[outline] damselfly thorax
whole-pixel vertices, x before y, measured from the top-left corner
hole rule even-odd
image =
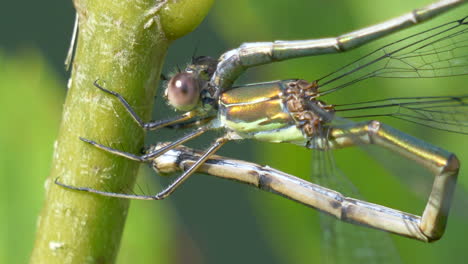
[[[218,101],[218,114],[219,124],[233,132],[237,133],[241,138],[252,138],[263,141],[274,142],[285,142],[292,143],[303,146],[311,146],[310,141],[317,132],[317,131],[326,129],[324,122],[328,120],[333,112],[333,106],[325,105],[323,102],[316,99],[318,85],[314,82],[311,83],[304,80],[287,80],[285,81],[279,81],[249,85],[230,90],[222,93]]]

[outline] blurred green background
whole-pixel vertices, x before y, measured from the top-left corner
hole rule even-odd
[[[74,16],[71,2],[63,1],[41,2],[5,2],[0,12],[0,89],[1,123],[0,136],[1,174],[4,182],[0,186],[2,214],[0,225],[0,263],[26,263],[34,241],[35,228],[44,193],[43,184],[49,170],[69,73],[65,72],[63,62],[69,44]],[[158,202],[133,201],[118,259],[119,263],[291,263],[322,263],[326,258],[321,241],[321,229],[317,213],[313,210],[280,197],[247,186],[198,174],[190,180],[172,198]],[[390,18],[431,2],[430,0],[396,1],[349,0],[331,1],[310,0],[292,1],[224,1],[218,0],[205,21],[195,32],[175,42],[168,54],[164,73],[170,73],[178,65],[182,68],[193,55],[219,56],[222,52],[246,42],[330,37]],[[403,177],[395,177],[383,166],[358,149],[336,151],[336,162],[367,200],[420,214],[425,203],[423,186],[406,169],[405,164],[383,163],[397,167],[396,171],[406,173]],[[419,263],[465,262],[468,257],[466,207],[468,199],[468,171],[462,167],[456,201],[445,236],[436,243],[428,244],[388,234],[396,249],[390,262]],[[466,94],[468,76],[435,80],[408,80],[380,79],[365,81],[327,98],[330,103],[400,96]],[[395,36],[384,39],[348,53],[293,60],[249,70],[238,83],[294,78],[315,79],[391,40],[415,31],[407,30]],[[295,146],[246,141],[229,144],[220,151],[221,155],[259,162],[309,180],[311,164],[311,151]],[[467,137],[390,120],[382,120],[400,129],[456,153],[463,164],[468,164]],[[145,166],[141,170],[143,187],[149,182],[154,192],[171,180],[156,175]],[[417,28],[426,28],[468,15],[468,5],[444,15]],[[174,115],[162,102],[155,109],[155,119]],[[148,143],[163,139],[171,141],[170,133],[162,131],[147,137]],[[208,136],[190,146],[205,147],[212,138]],[[385,249],[374,249],[374,254],[388,255]],[[433,179],[429,176],[424,181],[429,185]],[[364,228],[352,227],[359,232]]]

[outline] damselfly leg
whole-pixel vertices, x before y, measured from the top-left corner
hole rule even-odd
[[[56,179],[55,183],[59,185],[73,190],[82,191],[98,194],[111,197],[142,200],[160,200],[166,198],[171,194],[197,170],[205,161],[225,144],[230,140],[226,137],[221,137],[216,140],[195,163],[188,168],[168,186],[155,195],[141,195],[117,193],[102,191],[87,187],[77,187],[65,184]],[[125,152],[104,146],[93,141],[82,139],[84,141],[89,143],[98,148],[111,153],[122,156],[129,159],[141,162],[147,162],[151,163],[156,158],[184,142],[194,138],[207,131],[200,129],[195,132],[188,135],[161,148],[156,149],[154,148],[150,148],[147,154],[140,156],[130,153]]]
[[[172,142],[163,148],[154,151],[150,151],[150,152],[143,155],[136,155],[131,153],[125,152],[108,147],[91,140],[83,138],[80,138],[81,140],[90,144],[98,148],[111,153],[133,160],[141,162],[149,162],[153,159],[159,156],[168,150],[181,144],[187,141],[199,136],[208,130],[208,128],[203,128],[203,127],[193,131],[177,140]]]
[[[213,154],[229,140],[229,137],[225,136],[217,139],[206,151],[204,155],[181,175],[175,179],[172,183],[156,195],[140,195],[116,193],[102,191],[87,187],[77,187],[65,184],[56,179],[55,183],[59,185],[70,189],[89,192],[111,197],[146,200],[160,200],[165,198],[175,191],[178,186],[179,186],[191,176],[203,162]],[[151,148],[144,155],[137,155],[108,147],[91,140],[79,137],[81,140],[92,145],[97,148],[138,162],[150,163],[156,158],[171,149],[201,135],[212,128],[207,125],[197,129],[161,148],[157,149]],[[94,85],[101,90],[118,98],[126,110],[139,125],[142,128],[146,130],[153,130],[167,126],[186,125],[186,121],[193,117],[193,112],[188,112],[182,116],[166,120],[144,123],[132,108],[125,98],[118,93],[107,89],[101,86],[95,80]]]
[[[198,113],[192,112],[188,112],[180,116],[177,116],[173,118],[163,120],[153,121],[146,123],[139,117],[124,97],[118,93],[107,89],[97,83],[100,80],[96,80],[93,85],[102,91],[115,97],[122,103],[125,109],[140,127],[148,131],[157,130],[157,129],[172,125],[176,125],[183,122],[188,120],[194,117]]]

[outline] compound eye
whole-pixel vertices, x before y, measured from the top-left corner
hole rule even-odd
[[[200,89],[198,80],[190,73],[185,72],[177,74],[171,78],[166,89],[166,96],[170,104],[175,108],[179,110],[186,111],[193,109],[197,105],[200,95]]]

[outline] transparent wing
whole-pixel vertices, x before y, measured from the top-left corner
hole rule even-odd
[[[407,121],[428,127],[440,130],[462,134],[468,134],[468,95],[462,95],[460,96],[443,96],[421,97],[407,97],[393,98],[355,103],[336,105],[335,108],[336,112],[342,117],[347,118],[363,118],[390,117]]]
[[[327,125],[344,127],[353,124],[352,118],[358,118],[381,119],[375,117],[388,117],[406,121],[438,130],[468,135],[468,95],[461,96],[441,96],[419,97],[400,97],[346,104],[336,105],[336,110],[337,114],[333,116],[325,112],[321,112],[321,115],[329,115],[324,118],[329,121]],[[426,200],[430,192],[433,181],[427,170],[415,163],[380,147],[376,148],[362,141],[360,137],[347,133],[356,145],[385,168],[401,182],[424,200]],[[463,186],[459,185],[455,194],[452,211],[457,215],[467,219],[468,214],[465,209],[468,205],[468,192]],[[406,176],[411,174],[411,178]]]
[[[322,248],[324,263],[401,263],[400,257],[391,237],[388,233],[340,221],[324,213],[320,213],[320,221],[322,232]],[[329,188],[338,191],[347,196],[363,199],[355,187],[337,167],[331,150],[313,150],[312,157],[312,181]],[[326,135],[318,135],[322,137]]]
[[[452,76],[468,74],[468,17],[442,25],[410,36],[384,46],[353,62],[317,80],[321,88],[320,94],[324,95],[338,90],[360,81],[373,77],[396,78],[427,78]]]
[[[391,78],[426,78],[468,75],[468,17],[442,25],[410,36],[384,46],[353,62],[319,79],[320,95],[325,95],[344,88],[363,80],[374,77]],[[334,106],[338,117],[330,117],[330,124],[342,125],[348,123],[350,119],[359,118],[380,119],[380,117],[388,117],[402,120],[439,130],[461,134],[468,134],[468,94],[454,96],[410,97],[386,98],[386,99],[338,105]],[[432,182],[427,176],[427,172],[419,170],[419,166],[415,166],[390,155],[382,154],[382,150],[373,148],[363,143],[360,147],[374,157],[406,185],[411,187],[422,197],[426,198]],[[464,210],[456,209],[468,205],[468,196],[467,191],[458,186],[454,201],[455,213],[465,215]],[[360,138],[354,138],[353,142],[359,142]],[[408,172],[413,177],[404,177]]]

